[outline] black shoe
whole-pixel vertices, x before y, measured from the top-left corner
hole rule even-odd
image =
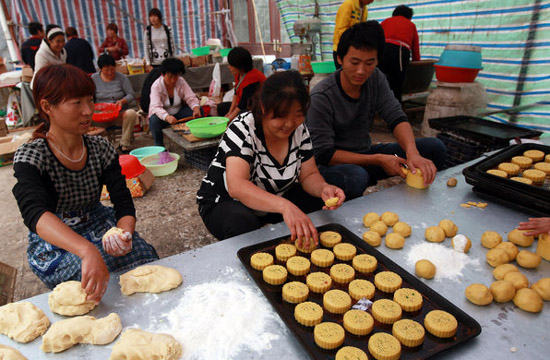
[[[130,153],[130,149],[127,148],[121,145],[119,145],[117,149],[119,153],[124,154],[128,154]]]

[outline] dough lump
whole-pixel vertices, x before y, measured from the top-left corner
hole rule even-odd
[[[527,288],[529,286],[529,282],[526,276],[522,274],[519,272],[511,271],[504,276],[504,280],[509,281],[513,284],[517,291],[518,290],[523,288]]]
[[[375,231],[370,230],[368,231],[363,233],[363,240],[370,245],[374,247],[380,246],[381,242],[381,238],[380,234]]]
[[[522,247],[528,247],[532,245],[534,241],[534,236],[527,236],[523,235],[522,231],[517,229],[515,229],[508,233],[508,241]]]
[[[476,305],[484,306],[490,304],[493,300],[493,296],[490,290],[484,284],[475,283],[468,286],[465,291],[465,295],[468,300]]]
[[[29,302],[19,302],[17,303],[10,303],[0,307],[0,333],[5,335],[12,339],[21,343],[28,343],[44,333],[51,323],[42,310]]]
[[[122,333],[120,340],[114,345],[109,360],[125,360],[129,359],[136,360],[148,360],[152,359],[161,360],[179,360],[183,352],[181,344],[171,335],[159,333],[152,333],[137,329],[128,329]]]
[[[524,288],[517,291],[513,299],[514,304],[521,309],[528,312],[536,313],[541,311],[543,307],[543,301],[541,297],[534,289]]]
[[[497,249],[502,249],[508,254],[509,260],[510,261],[511,261],[515,260],[517,255],[519,251],[516,245],[510,242],[503,242],[494,247]]]
[[[399,249],[403,248],[405,241],[404,237],[401,235],[397,233],[391,233],[387,235],[385,239],[385,243],[386,247],[393,249]]]
[[[85,344],[102,345],[111,343],[118,335],[122,331],[122,326],[120,318],[116,313],[112,313],[105,317],[100,319],[89,316],[80,316],[55,322],[43,336],[41,349],[45,352],[50,352],[55,353],[63,351],[77,344]]]
[[[87,296],[79,281],[68,281],[58,284],[50,294],[48,298],[48,303],[52,312],[62,315],[69,316],[84,315],[97,306],[96,301],[86,300]]]
[[[518,254],[516,258],[516,262],[521,266],[525,268],[536,268],[541,263],[541,259],[540,255],[537,254],[527,250],[523,250],[518,253]]]
[[[511,282],[504,280],[499,280],[492,283],[490,287],[491,292],[495,301],[501,303],[507,302],[512,300],[515,296],[516,290],[514,286]]]
[[[143,265],[125,273],[120,276],[120,280],[121,292],[125,295],[130,295],[137,292],[159,293],[170,290],[179,286],[183,280],[181,275],[177,270],[159,265]]]
[[[447,237],[452,237],[456,235],[458,230],[458,226],[452,221],[448,219],[445,219],[440,221],[438,226],[444,230],[446,238]]]
[[[393,232],[402,235],[403,237],[407,237],[411,235],[412,231],[412,229],[410,225],[404,222],[398,222],[393,225]]]
[[[386,223],[380,220],[373,222],[370,227],[371,231],[374,231],[380,234],[380,236],[381,236],[385,235],[387,231],[387,227]]]
[[[29,360],[24,356],[16,349],[9,346],[3,345],[0,344],[0,359],[11,360]]]
[[[382,221],[388,226],[392,226],[398,222],[399,221],[399,217],[396,213],[387,211],[389,212],[386,212],[382,213],[381,217],[381,221]]]
[[[425,236],[428,241],[433,242],[443,242],[445,239],[445,233],[443,229],[438,226],[432,226],[425,229]]]
[[[452,238],[451,244],[453,248],[457,251],[465,253],[467,253],[471,247],[472,244],[470,239],[464,235],[458,234]]]
[[[496,267],[500,265],[505,264],[509,262],[509,257],[506,251],[502,249],[498,248],[494,248],[489,250],[486,255],[486,260],[489,265],[493,267]]]
[[[418,261],[417,261],[415,265],[415,272],[417,276],[427,279],[432,279],[435,275],[436,272],[436,268],[434,264],[430,261],[426,259],[422,259]]]
[[[374,212],[370,212],[363,216],[363,224],[365,227],[369,227],[376,221],[380,220],[380,216],[376,213]]]
[[[498,280],[502,280],[507,273],[513,271],[517,272],[519,271],[517,267],[511,264],[504,264],[497,266],[493,271],[493,276]]]
[[[542,278],[532,285],[531,288],[536,291],[541,297],[544,301],[550,301],[550,278]]]
[[[327,199],[325,202],[325,206],[329,207],[333,207],[337,205],[338,205],[339,199],[338,197],[334,197]]]
[[[502,242],[502,237],[497,232],[493,231],[485,231],[481,237],[481,244],[483,247],[491,249],[496,247],[496,246]]]
[[[447,183],[446,183],[448,187],[454,187],[456,186],[458,181],[457,180],[456,178],[452,177],[448,179]]]

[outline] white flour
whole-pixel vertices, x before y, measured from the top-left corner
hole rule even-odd
[[[432,262],[436,268],[436,273],[434,279],[438,281],[445,280],[460,281],[463,275],[462,271],[466,266],[470,266],[479,271],[480,269],[479,260],[470,258],[467,254],[459,252],[443,245],[432,243],[424,242],[413,246],[412,246],[406,257],[407,264],[414,268],[416,262],[422,259],[426,259]]]
[[[235,358],[243,350],[256,352],[260,354],[265,350],[270,349],[272,341],[280,337],[266,331],[268,324],[275,324],[279,331],[284,331],[284,325],[270,305],[259,291],[249,287],[240,282],[230,280],[225,282],[219,281],[206,283],[190,287],[186,289],[179,304],[168,313],[162,315],[166,320],[153,331],[172,334],[183,345],[183,359],[206,359],[210,360]]]

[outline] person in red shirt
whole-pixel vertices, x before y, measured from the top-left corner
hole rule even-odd
[[[420,60],[419,41],[417,30],[415,25],[411,20],[413,16],[413,10],[406,5],[400,5],[395,8],[391,18],[384,20],[381,24],[385,34],[385,49],[379,65],[380,70],[386,74],[390,87],[397,99],[401,101],[402,95],[401,91],[405,76],[405,71],[410,61],[411,53],[413,61]]]
[[[107,25],[107,37],[98,50],[99,54],[105,52],[109,54],[113,57],[115,61],[119,60],[123,57],[128,55],[129,52],[127,44],[125,40],[117,35],[118,31],[118,27],[115,23],[111,23]]]

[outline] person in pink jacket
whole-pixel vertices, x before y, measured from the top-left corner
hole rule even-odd
[[[151,87],[149,113],[148,112],[150,129],[156,146],[164,146],[162,129],[174,124],[179,119],[191,116],[197,118],[201,116],[199,100],[182,76],[185,72],[185,66],[181,60],[174,58],[168,58],[163,61],[161,65],[161,76],[155,81]]]

